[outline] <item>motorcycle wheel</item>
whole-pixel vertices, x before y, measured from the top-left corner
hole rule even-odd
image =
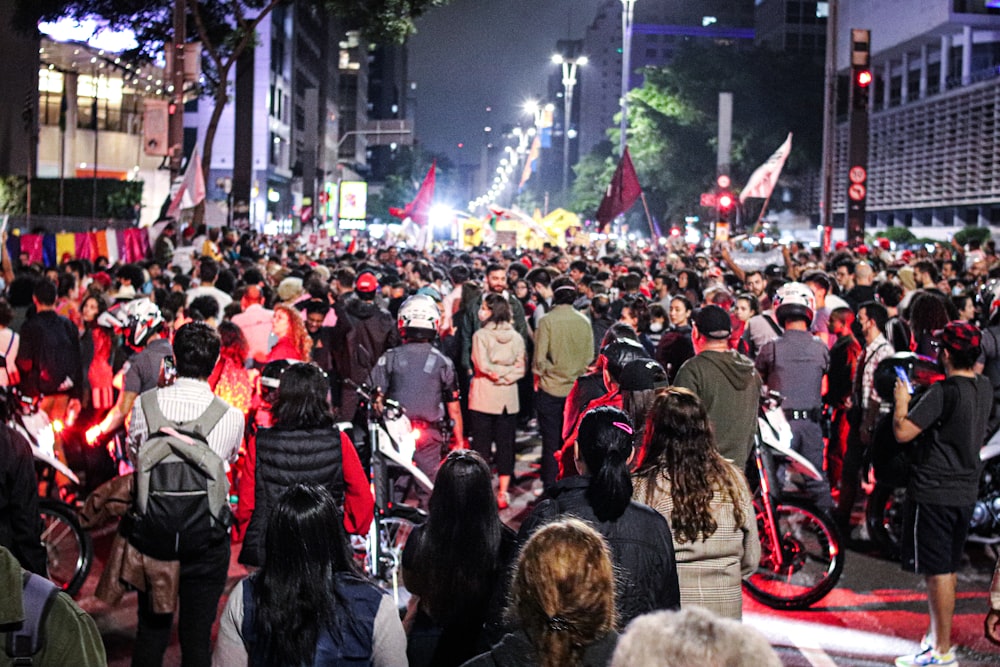
[[[758,530],[761,541],[761,559],[756,571],[743,581],[744,588],[754,599],[774,609],[785,610],[805,609],[822,599],[836,586],[844,568],[844,555],[840,547],[840,536],[833,522],[815,507],[796,501],[787,500],[774,507],[780,544],[772,544],[765,526],[765,516],[761,507],[757,507]]]
[[[93,546],[89,534],[83,530],[78,521],[74,510],[68,505],[62,502],[49,499],[40,499],[39,504],[43,527],[41,538],[47,554],[48,578],[70,595],[74,596],[79,592],[91,569],[93,558]]]
[[[401,579],[402,556],[407,540],[415,527],[424,523],[427,515],[418,509],[404,505],[391,508],[384,517],[380,518],[379,533],[378,568],[373,568],[373,550],[369,538],[355,542],[355,557],[362,565],[365,572],[372,576],[372,581],[394,596],[397,602],[405,605],[406,592]]]
[[[865,519],[869,535],[881,553],[888,558],[899,560],[900,556],[900,541],[903,530],[904,514],[903,508],[906,496],[906,488],[885,484],[877,484],[866,502],[865,511]]]

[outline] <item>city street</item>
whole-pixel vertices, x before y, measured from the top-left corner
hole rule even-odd
[[[744,621],[764,633],[778,652],[785,665],[821,667],[836,665],[864,667],[891,664],[895,656],[915,651],[927,624],[926,590],[921,578],[901,571],[898,564],[869,554],[863,541],[847,553],[845,569],[839,587],[809,611],[781,612],[770,609],[744,595]],[[982,637],[982,620],[988,605],[987,592],[995,561],[995,552],[972,544],[967,549],[968,561],[958,576],[959,589],[954,626],[954,640],[958,647],[958,658],[962,667],[983,667],[1000,664],[1000,648],[990,644]],[[95,536],[97,562],[77,602],[94,616],[105,642],[111,667],[129,665],[136,621],[136,595],[130,594],[112,609],[92,597],[110,540],[107,534]],[[511,488],[511,507],[501,513],[504,521],[516,528],[530,510],[528,503],[535,498],[533,491],[539,484],[532,465],[541,450],[535,439],[523,439],[517,463],[517,485]],[[238,545],[234,549],[229,573],[231,586],[247,572],[236,561]],[[179,648],[175,636],[167,655],[166,665],[180,664]]]

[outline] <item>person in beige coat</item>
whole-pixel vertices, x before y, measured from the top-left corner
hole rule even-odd
[[[486,294],[478,313],[482,326],[474,335],[472,342],[472,359],[474,370],[469,393],[470,429],[473,448],[487,460],[491,460],[492,445],[496,447],[495,461],[499,476],[497,499],[500,510],[509,506],[508,488],[514,468],[514,450],[516,426],[519,409],[517,381],[525,375],[525,343],[521,335],[513,328],[511,308],[503,295]]]
[[[676,558],[682,608],[691,605],[703,606],[721,616],[738,619],[742,616],[741,579],[755,570],[760,558],[760,546],[751,494],[743,472],[720,455],[716,447],[707,413],[700,399],[690,390],[672,386],[659,394],[648,414],[640,462],[634,476],[633,500],[650,506],[666,518],[670,525]]]

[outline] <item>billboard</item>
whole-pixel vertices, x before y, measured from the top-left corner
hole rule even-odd
[[[367,213],[367,183],[363,181],[343,181],[340,185],[338,217],[342,219],[346,219],[365,220]]]

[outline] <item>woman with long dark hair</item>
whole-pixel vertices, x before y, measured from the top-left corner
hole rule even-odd
[[[668,314],[670,327],[662,336],[653,357],[666,369],[668,379],[672,382],[682,364],[695,355],[692,339],[691,317],[693,312],[692,302],[686,297],[681,295],[677,295],[671,298]]]
[[[758,566],[760,548],[751,494],[742,471],[722,457],[717,450],[708,416],[700,399],[688,389],[670,387],[658,395],[647,417],[642,460],[634,476],[634,499],[656,509],[671,525],[682,605],[696,604],[710,609],[720,615],[740,619],[742,614],[741,580]]]
[[[81,360],[86,371],[85,384],[85,409],[89,408],[96,413],[110,409],[114,404],[114,365],[116,349],[112,331],[98,324],[98,317],[108,309],[102,296],[90,293],[81,301]],[[8,364],[13,360],[8,357]]]
[[[419,598],[410,615],[411,626],[408,653],[411,667],[423,666],[444,667],[458,665],[489,646],[499,635],[507,570],[516,553],[515,533],[501,523],[493,496],[490,469],[480,455],[468,450],[454,450],[446,457],[438,472],[430,499],[428,521],[412,532],[403,554],[403,578],[407,589]]]
[[[497,503],[500,509],[506,509],[509,505],[508,487],[514,471],[514,452],[517,418],[520,408],[517,382],[525,375],[526,357],[524,338],[513,328],[511,309],[505,296],[490,293],[485,297],[477,315],[483,326],[473,334],[472,357],[474,372],[469,393],[470,430],[473,448],[488,461],[491,457],[492,444],[496,446],[495,461],[498,473]]]
[[[326,374],[314,364],[296,363],[287,368],[281,376],[277,401],[272,407],[273,426],[257,432],[254,492],[255,505],[250,519],[239,560],[245,565],[260,566],[264,561],[264,532],[271,509],[284,490],[295,483],[316,484],[325,487],[343,509],[343,524],[350,534],[366,534],[372,521],[374,503],[368,479],[348,434],[336,427],[327,398],[329,386]]]
[[[608,547],[598,532],[584,522],[571,518],[554,522],[541,528],[529,539],[521,553],[513,579],[511,601],[508,613],[518,630],[507,635],[490,651],[466,663],[463,667],[493,667],[497,665],[511,665],[547,667],[603,667],[608,664],[618,638],[615,628],[615,574]]]
[[[632,501],[633,489],[629,466],[634,454],[633,439],[634,429],[627,415],[621,410],[607,405],[589,410],[583,417],[574,449],[577,468],[581,474],[563,479],[551,487],[521,527],[520,536],[524,540],[541,525],[566,515],[571,515],[592,523],[608,542],[619,577],[617,606],[620,624],[625,624],[634,617],[652,610],[675,608],[680,604],[673,544],[669,525],[665,519],[649,508]]]
[[[340,521],[336,502],[327,490],[319,486],[296,485],[279,497],[267,521],[265,566],[234,587],[222,616],[212,664],[220,666],[325,665],[363,664],[378,667],[406,666],[405,637],[393,599],[357,573],[349,543]]]

